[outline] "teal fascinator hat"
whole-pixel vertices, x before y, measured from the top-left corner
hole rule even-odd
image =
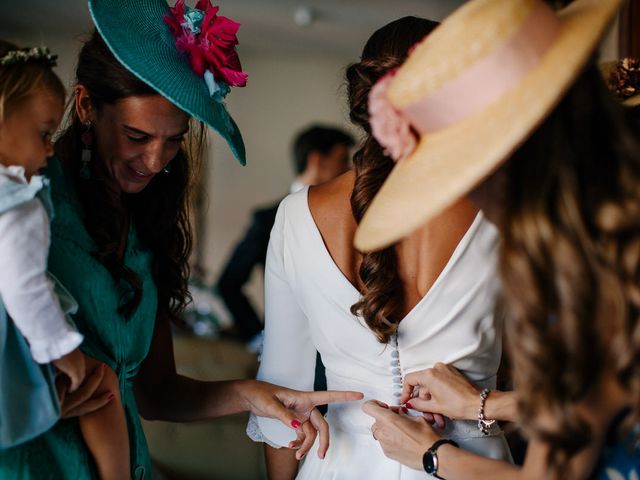
[[[236,50],[237,41],[236,34],[240,24],[218,14],[218,8],[211,5],[209,0],[199,0],[194,9],[186,6],[183,0],[178,0],[171,9],[165,0],[89,0],[89,11],[99,33],[118,61],[135,75],[182,110],[211,127],[225,139],[233,153],[243,166],[246,162],[246,152],[240,131],[228,112],[223,100],[233,86],[245,86],[248,76],[242,70]]]

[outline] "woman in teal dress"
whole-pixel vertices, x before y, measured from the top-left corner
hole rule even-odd
[[[217,382],[198,381],[176,374],[169,323],[176,322],[188,299],[187,282],[191,235],[188,212],[189,184],[198,173],[197,160],[203,144],[202,129],[194,136],[192,117],[216,130],[229,144],[236,157],[244,164],[244,148],[239,131],[221,101],[231,85],[240,86],[247,82],[234,49],[238,24],[217,14],[207,1],[200,1],[193,10],[179,2],[171,11],[163,0],[128,2],[121,0],[90,0],[89,7],[97,29],[80,51],[74,105],[68,126],[56,143],[56,157],[50,160],[46,173],[51,179],[55,215],[48,266],[80,304],[74,320],[86,339],[80,348],[89,356],[111,368],[118,375],[119,391],[126,417],[131,451],[131,478],[151,478],[150,458],[139,418],[184,422],[199,420],[245,411],[279,419],[301,434],[296,446],[307,452],[319,431],[323,454],[328,446],[328,427],[314,405],[362,398],[356,392],[299,392],[252,380]],[[0,479],[60,478],[96,478],[97,472],[81,435],[76,417],[96,410],[108,402],[111,395],[95,393],[102,371],[98,367],[73,395],[60,388],[62,419],[50,431],[23,445],[0,452]],[[205,51],[184,51],[184,38],[196,39]]]

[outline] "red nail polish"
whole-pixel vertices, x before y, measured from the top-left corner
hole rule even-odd
[[[408,413],[408,409],[406,407],[402,407],[402,409],[403,413],[407,414]]]
[[[406,404],[405,404],[408,409],[413,409],[412,405],[410,404],[412,403],[406,402]]]
[[[292,423],[291,424],[292,428],[297,429],[301,426],[301,422],[297,421],[299,420],[294,420],[290,422]]]
[[[110,401],[114,399],[115,398],[115,394],[111,393],[107,398],[108,401]]]

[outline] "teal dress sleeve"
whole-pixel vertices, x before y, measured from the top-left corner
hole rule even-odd
[[[84,226],[83,217],[91,212],[84,212],[71,183],[65,175],[61,163],[56,159],[50,159],[46,173],[51,182],[53,206],[56,212],[51,228],[51,248],[49,256],[49,269],[60,281],[77,301],[78,309],[73,318],[79,331],[86,337],[81,347],[86,354],[107,364],[118,376],[129,436],[131,452],[132,478],[151,478],[151,463],[133,392],[133,382],[142,362],[148,354],[154,329],[157,310],[157,292],[152,276],[152,255],[140,244],[134,228],[130,226],[124,258],[125,265],[138,275],[142,283],[142,299],[136,310],[128,319],[118,312],[119,308],[131,294],[131,288],[124,282],[115,282],[105,267],[95,258],[96,245]],[[28,443],[0,453],[0,478],[23,479],[48,478],[67,478],[82,479],[97,478],[95,467],[80,433],[77,419],[59,421],[53,429]]]

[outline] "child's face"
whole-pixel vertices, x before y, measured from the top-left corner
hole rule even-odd
[[[63,100],[56,95],[44,90],[39,90],[10,112],[5,118],[5,122],[0,124],[0,163],[6,166],[16,165],[24,167],[27,180],[46,165],[47,158],[53,154],[52,137],[60,122],[64,108]]]

